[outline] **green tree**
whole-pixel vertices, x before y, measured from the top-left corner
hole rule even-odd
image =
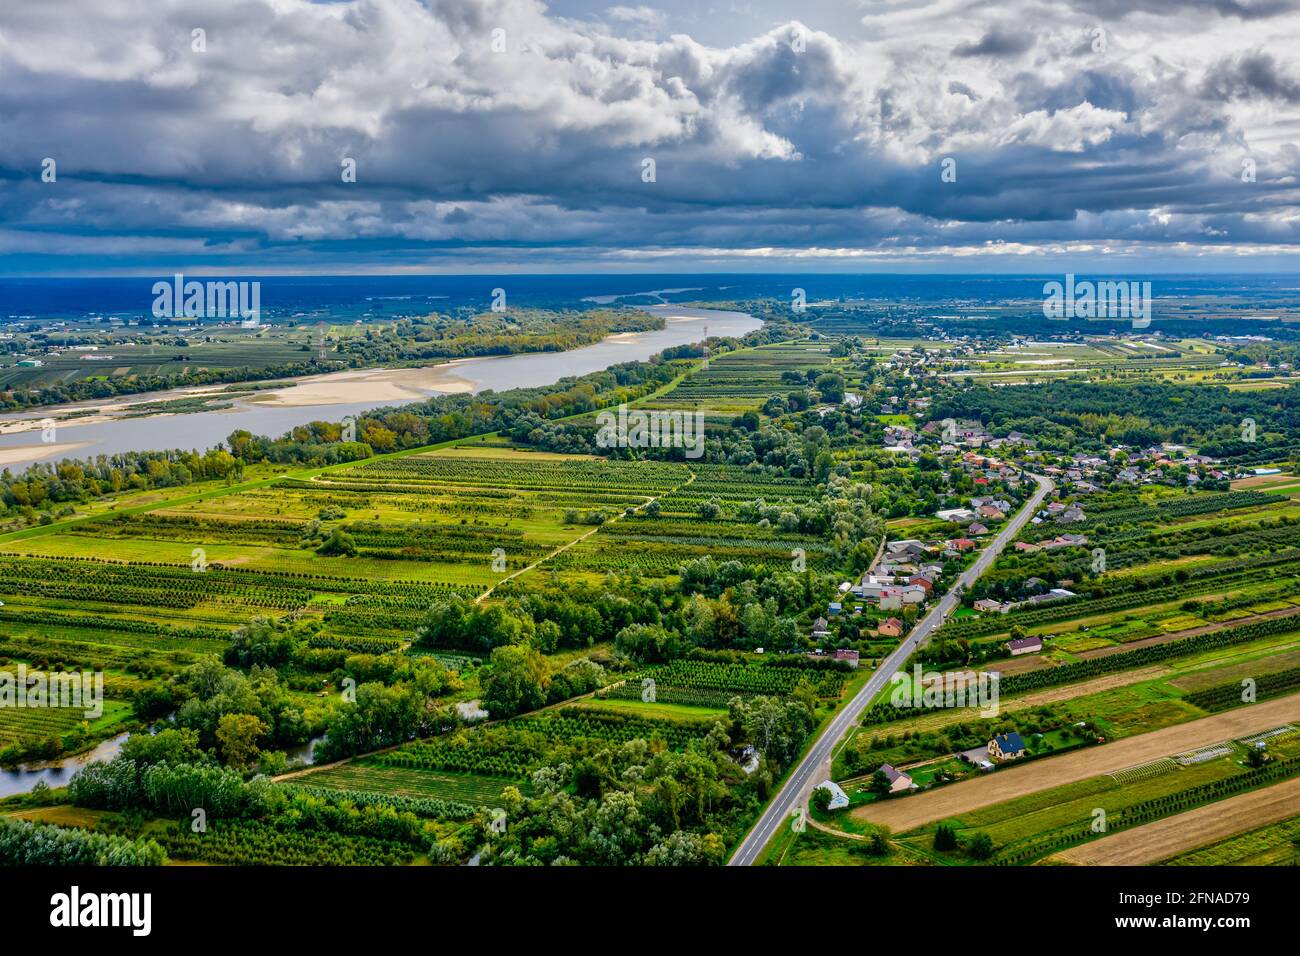
[[[493,717],[504,717],[539,708],[547,702],[547,691],[550,681],[549,666],[543,655],[529,645],[507,645],[493,650],[487,675],[482,681],[484,706]]]
[[[892,786],[883,768],[880,768],[873,774],[869,784],[869,792],[873,793],[879,796],[884,796],[889,794]]]
[[[222,756],[227,764],[237,770],[245,770],[254,762],[260,752],[257,741],[267,733],[267,727],[260,719],[250,714],[226,714],[220,718],[215,732]]]
[[[357,547],[354,539],[349,533],[339,528],[335,528],[321,546],[317,548],[316,553],[325,556],[353,556],[357,554]]]

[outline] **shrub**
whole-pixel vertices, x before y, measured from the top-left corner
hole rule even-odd
[[[967,844],[966,851],[971,858],[977,860],[985,860],[991,857],[994,851],[993,841],[987,833],[980,832],[973,835]]]
[[[938,851],[949,851],[956,848],[957,842],[955,830],[951,824],[945,823],[941,823],[935,831],[934,842],[934,849]]]

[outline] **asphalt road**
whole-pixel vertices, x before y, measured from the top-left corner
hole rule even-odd
[[[836,715],[788,778],[731,858],[729,866],[752,866],[779,827],[786,825],[796,807],[802,806],[813,786],[827,777],[833,748],[856,724],[860,716],[917,648],[924,644],[946,617],[959,603],[958,584],[963,592],[984,574],[999,554],[1033,515],[1055,484],[1045,476],[1029,475],[1038,483],[1038,489],[984,550],[973,564],[961,574],[954,586],[947,591],[897,648],[883,660],[866,684],[850,702]]]

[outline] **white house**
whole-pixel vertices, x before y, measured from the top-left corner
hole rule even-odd
[[[828,790],[831,794],[831,799],[827,808],[834,811],[849,806],[849,798],[845,791],[834,782],[828,779],[818,784],[815,789],[823,789]]]
[[[919,604],[925,601],[927,594],[925,588],[919,585],[907,585],[900,589],[901,600],[903,604]]]

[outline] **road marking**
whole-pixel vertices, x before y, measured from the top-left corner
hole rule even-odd
[[[805,794],[808,778],[826,763],[841,737],[853,725],[895,672],[906,664],[908,659],[957,603],[955,592],[958,587],[965,591],[983,574],[1010,541],[1029,520],[1043,500],[1055,486],[1046,476],[1032,475],[1039,488],[990,544],[972,566],[965,571],[917,626],[904,642],[882,661],[867,683],[840,713],[835,716],[791,774],[751,830],[741,842],[729,862],[732,866],[751,865]]]

